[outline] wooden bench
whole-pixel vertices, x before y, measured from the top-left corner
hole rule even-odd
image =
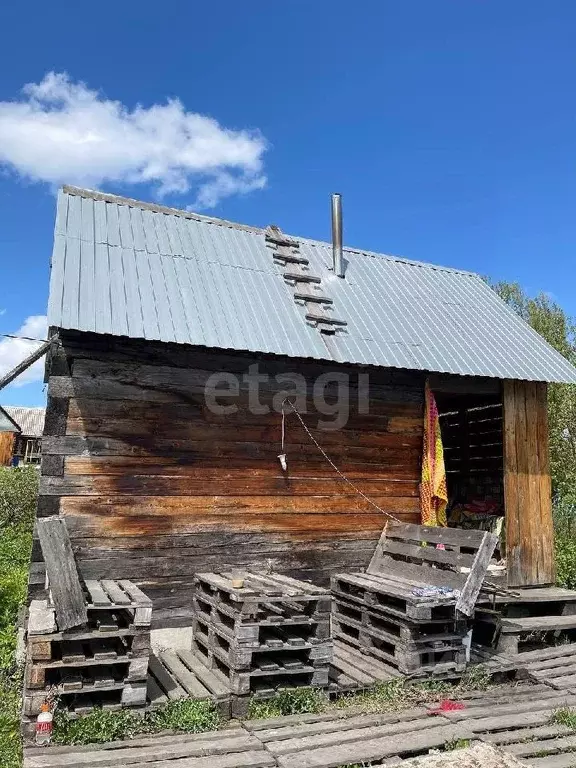
[[[445,588],[453,591],[453,596],[437,593],[439,603],[454,602],[456,611],[470,617],[473,613],[476,601],[481,590],[488,566],[498,541],[497,536],[485,531],[423,526],[390,522],[384,529],[366,572],[370,575],[381,579],[394,594],[399,591],[404,594],[407,585],[411,587],[411,594],[428,602],[434,601],[434,591],[426,588]]]

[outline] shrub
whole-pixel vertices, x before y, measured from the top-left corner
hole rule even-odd
[[[9,526],[24,526],[27,530],[32,528],[35,516],[38,487],[39,472],[37,467],[30,465],[19,468],[0,467],[0,529]]]
[[[555,499],[553,508],[555,537],[555,554],[557,573],[557,584],[568,589],[576,589],[576,499],[571,494],[561,498]]]

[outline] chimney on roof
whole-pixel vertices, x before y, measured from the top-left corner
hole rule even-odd
[[[331,208],[333,256],[333,264],[334,274],[342,278],[344,277],[342,241],[342,203],[340,194],[334,193],[331,199]]]

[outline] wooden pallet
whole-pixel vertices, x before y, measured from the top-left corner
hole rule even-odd
[[[321,659],[305,659],[296,652],[271,655],[264,653],[254,656],[252,668],[247,671],[231,668],[228,654],[219,648],[206,645],[198,635],[194,638],[193,649],[209,668],[218,670],[229,682],[232,693],[236,695],[245,695],[251,693],[272,693],[282,688],[301,686],[327,686],[329,669],[325,651]],[[293,680],[286,680],[289,676]]]
[[[492,637],[492,642],[497,652],[510,656],[538,650],[543,650],[552,646],[565,644],[576,641],[576,615],[535,616],[520,618],[499,617],[479,610],[475,630],[476,634],[484,633],[484,641],[487,642]]]
[[[389,578],[364,574],[339,574],[332,577],[331,582],[331,589],[334,596],[359,603],[364,606],[370,606],[373,610],[384,610],[388,615],[411,619],[415,621],[455,620],[455,598],[438,596],[433,599],[428,597],[420,597],[413,593],[412,588],[406,581],[393,581]]]
[[[286,634],[281,627],[274,627],[270,633],[262,633],[264,642],[238,643],[233,635],[224,626],[213,624],[200,616],[194,618],[193,629],[193,636],[196,641],[200,641],[207,648],[219,650],[229,667],[236,670],[250,670],[257,667],[261,658],[265,655],[270,659],[277,658],[281,660],[284,656],[297,654],[301,658],[314,666],[328,663],[332,655],[332,641],[328,640],[321,643],[317,642],[311,643],[291,626]]]
[[[258,575],[250,572],[243,573],[244,586],[240,588],[234,587],[231,573],[200,573],[195,575],[195,593],[197,597],[208,596],[218,605],[233,607],[244,617],[249,616],[260,621],[268,619],[276,620],[289,619],[304,620],[329,614],[331,607],[331,594],[325,590],[307,583],[295,580],[283,575],[275,574]]]
[[[342,618],[339,614],[334,614],[332,621],[334,638],[342,640],[356,647],[363,652],[376,657],[398,668],[402,673],[409,674],[433,675],[442,674],[448,671],[463,671],[466,663],[466,652],[462,645],[462,638],[450,636],[429,644],[410,647],[403,644],[397,639],[372,628],[368,628],[349,619]]]
[[[517,658],[521,659],[524,671],[534,681],[546,684],[552,688],[559,690],[566,690],[570,692],[576,692],[576,644],[568,644],[520,654]]]
[[[230,717],[231,690],[226,678],[217,671],[207,667],[201,659],[191,651],[177,650],[167,650],[151,656],[149,670],[147,704],[152,708],[164,705],[170,701],[191,697],[203,700],[212,700],[224,718]]]
[[[151,601],[131,582],[125,581],[88,581],[80,588],[84,590],[86,624],[59,631],[56,620],[56,611],[49,600],[33,601],[29,614],[23,704],[23,716],[32,717],[38,714],[44,701],[59,697],[60,707],[65,707],[72,713],[89,711],[98,705],[144,707],[146,702],[146,684],[150,646]]]
[[[380,610],[374,610],[372,606],[368,606],[339,598],[333,601],[333,616],[338,615],[345,619],[349,619],[367,628],[376,630],[389,637],[391,641],[395,640],[407,646],[414,646],[432,643],[452,638],[459,639],[461,644],[462,639],[468,631],[469,621],[440,620],[425,622],[417,622],[389,614]]]
[[[223,632],[227,631],[234,636],[239,644],[264,644],[269,637],[274,637],[277,632],[281,631],[296,637],[304,635],[310,642],[322,642],[330,637],[330,613],[326,612],[310,616],[281,603],[269,607],[265,605],[253,615],[243,613],[234,606],[220,603],[203,594],[195,596],[194,601],[195,616],[204,621],[209,621],[216,627],[220,627]]]
[[[545,587],[525,589],[519,588],[489,597],[483,594],[478,601],[478,608],[492,607],[500,616],[512,618],[520,618],[533,617],[545,615],[550,616],[573,615],[576,611],[576,590],[571,590],[558,587]]]

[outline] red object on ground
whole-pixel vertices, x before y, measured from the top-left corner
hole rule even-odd
[[[431,710],[431,714],[439,714],[445,712],[455,711],[459,711],[465,709],[465,704],[461,702],[457,702],[449,699],[444,699],[446,700],[442,700],[437,708]]]

